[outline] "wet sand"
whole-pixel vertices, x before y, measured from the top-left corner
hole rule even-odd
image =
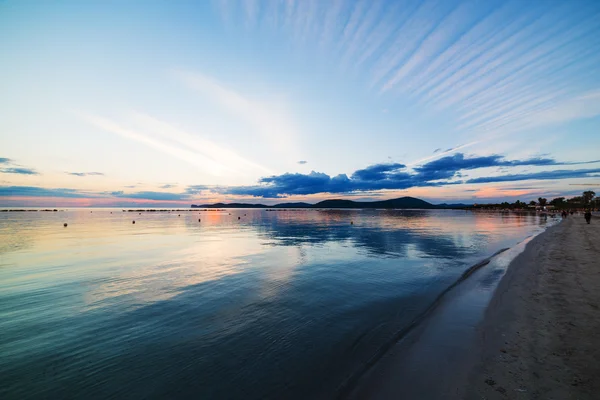
[[[479,360],[472,370],[464,395],[468,399],[600,399],[600,219],[596,215],[588,226],[582,215],[574,215],[531,241],[524,252],[514,260],[500,284],[488,308],[478,336]]]

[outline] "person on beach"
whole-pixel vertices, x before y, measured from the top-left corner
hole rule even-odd
[[[588,225],[589,224],[590,224],[591,219],[592,215],[590,210],[587,210],[584,215],[585,219]]]

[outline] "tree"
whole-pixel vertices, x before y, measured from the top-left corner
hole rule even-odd
[[[540,198],[542,197],[538,198],[538,202],[540,206],[541,207],[542,207],[546,206],[547,202],[547,199],[545,198]]]
[[[531,206],[535,206],[536,204],[536,202],[532,200],[533,201],[530,201],[529,205]]]
[[[552,199],[549,204],[554,206],[554,207],[558,208],[562,207],[565,203],[565,197],[560,197]]]
[[[584,205],[586,205],[590,204],[595,195],[595,192],[591,191],[587,191],[583,192],[583,197],[582,195]]]
[[[578,196],[571,198],[567,200],[567,203],[570,203],[576,205],[581,204],[583,201],[583,197],[579,196],[577,197]]]

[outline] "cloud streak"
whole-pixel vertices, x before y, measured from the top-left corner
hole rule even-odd
[[[14,165],[9,167],[0,168],[0,173],[10,174],[27,175],[40,175],[40,173],[34,169],[30,168],[23,167],[19,165],[15,164],[14,160],[9,158],[1,157],[0,160],[0,164],[7,165]]]
[[[100,116],[85,112],[75,111],[74,113],[81,119],[100,129],[143,144],[148,147],[195,166],[203,172],[219,177],[227,174],[239,176],[258,176],[273,172],[265,167],[241,156],[236,152],[218,144],[199,135],[190,133],[163,121],[146,114],[137,112],[130,113],[129,123],[133,122],[133,128],[123,122],[119,122]]]
[[[40,175],[38,174],[40,173],[33,169],[20,167],[12,167],[8,168],[4,168],[0,169],[0,173],[12,174],[27,175]]]
[[[104,173],[96,172],[64,172],[69,175],[81,177],[92,176],[102,176],[106,175]]]
[[[456,131],[463,131],[473,135],[495,135],[498,131],[509,127],[516,130],[523,125],[542,121],[546,124],[557,123],[600,115],[596,99],[586,103],[582,98],[598,90],[596,78],[600,72],[600,3],[594,1],[544,2],[532,3],[525,7],[519,2],[491,1],[486,2],[425,0],[418,2],[387,1],[325,1],[317,8],[309,1],[265,2],[252,13],[253,29],[268,29],[295,42],[318,43],[319,50],[335,54],[341,70],[350,64],[360,71],[375,91],[387,96],[404,96],[419,108],[435,113],[452,113]],[[261,26],[261,21],[268,21],[269,27]]]
[[[75,189],[59,188],[47,188],[28,186],[0,186],[0,197],[26,196],[31,197],[47,197],[70,198],[80,198],[93,197],[86,193],[82,193]]]
[[[230,112],[251,125],[262,137],[266,142],[271,144],[280,151],[284,149],[288,152],[293,152],[296,147],[295,143],[298,135],[289,117],[280,109],[266,104],[225,86],[208,76],[202,74],[177,70],[174,75],[191,89],[207,96]]]
[[[546,171],[524,174],[513,174],[489,177],[476,178],[467,180],[465,183],[470,184],[491,183],[500,182],[509,182],[531,180],[551,180],[585,178],[594,177],[594,174],[600,173],[600,168],[595,169],[560,170]]]

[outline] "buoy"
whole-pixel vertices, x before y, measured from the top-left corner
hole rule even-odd
[[[66,223],[63,224],[65,228],[66,227],[69,225]]]
[[[238,216],[238,220],[240,220],[242,218]]]
[[[201,219],[198,219],[198,222],[201,222]]]
[[[351,225],[353,225],[353,221],[351,221]]]
[[[141,215],[141,213],[138,214]]]
[[[132,224],[135,224],[135,220],[134,221],[133,219]]]
[[[180,214],[177,215],[180,216]]]

